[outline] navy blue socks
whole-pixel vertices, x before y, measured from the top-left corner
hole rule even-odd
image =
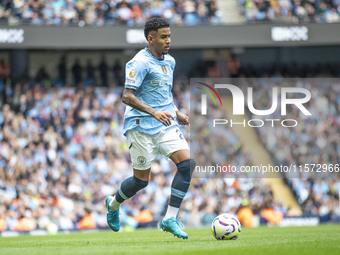
[[[134,176],[132,176],[123,181],[120,188],[117,193],[116,192],[115,198],[117,201],[117,202],[121,203],[135,195],[138,191],[144,188],[148,185],[148,181],[144,181],[139,179]]]
[[[179,208],[187,192],[190,185],[193,170],[194,170],[196,164],[194,160],[193,159],[189,159],[181,162],[177,164],[177,172],[173,180],[171,187],[171,195],[170,199],[169,206]]]

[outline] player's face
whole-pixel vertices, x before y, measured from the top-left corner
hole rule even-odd
[[[170,48],[170,42],[171,42],[170,38],[171,32],[170,33],[170,28],[161,28],[156,31],[152,31],[153,33],[151,34],[152,38],[149,42],[157,53],[160,54],[167,54]]]

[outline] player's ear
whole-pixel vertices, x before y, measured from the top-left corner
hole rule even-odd
[[[153,40],[153,37],[150,33],[147,37],[147,41],[150,42],[154,41]]]

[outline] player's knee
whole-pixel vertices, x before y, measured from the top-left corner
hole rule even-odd
[[[190,159],[190,171],[193,172],[196,166],[196,161],[194,159]]]
[[[134,182],[135,186],[139,189],[138,190],[144,189],[143,188],[147,187],[148,183],[149,182],[144,180],[138,179],[135,175],[134,178]]]
[[[185,160],[177,164],[178,171],[180,171],[183,176],[184,177],[186,181],[190,181],[191,179],[192,174],[194,169],[195,169],[196,163],[194,159],[187,159],[189,160]]]

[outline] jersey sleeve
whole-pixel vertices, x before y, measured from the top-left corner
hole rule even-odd
[[[126,64],[126,71],[125,84],[125,88],[137,90],[141,85],[147,73],[147,68],[143,61],[137,60],[132,60]]]

